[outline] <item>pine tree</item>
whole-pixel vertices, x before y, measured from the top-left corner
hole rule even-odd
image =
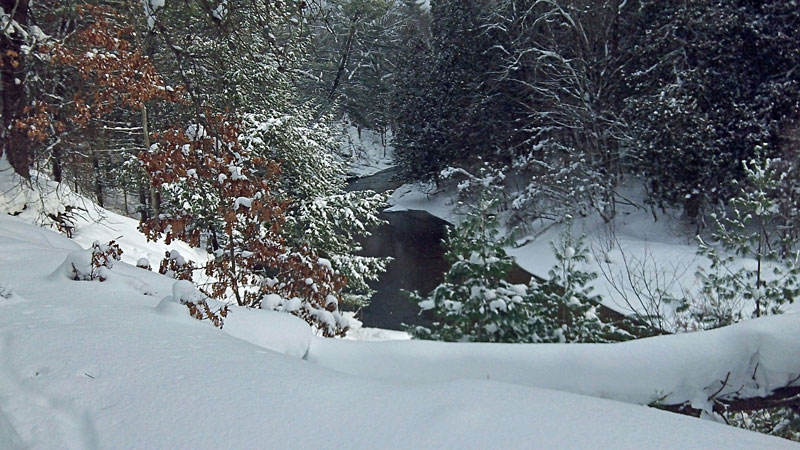
[[[719,216],[712,215],[718,229],[712,234],[713,242],[707,242],[701,238],[698,253],[711,259],[711,270],[697,272],[703,284],[700,298],[690,306],[690,310],[705,329],[726,325],[741,319],[741,311],[748,304],[754,304],[753,317],[778,313],[783,304],[792,302],[800,293],[798,260],[800,253],[783,251],[792,247],[776,229],[776,220],[779,209],[774,193],[785,174],[779,171],[775,160],[762,157],[742,162],[742,169],[746,177],[743,182],[732,182],[739,193],[730,201],[730,213]],[[755,267],[736,265],[734,255],[752,260]],[[755,154],[764,154],[764,148],[758,148]]]
[[[395,55],[403,43],[399,31],[408,19],[406,8],[399,2],[392,0],[337,0],[322,2],[313,2],[308,6],[314,10],[309,13],[310,52],[308,74],[301,82],[301,92],[327,113],[338,119],[345,118],[360,129],[365,128],[387,133],[389,126],[389,112],[390,79],[397,68]]]
[[[420,327],[411,330],[412,335],[418,338],[451,341],[509,342],[531,342],[533,336],[531,328],[534,313],[532,305],[527,300],[527,291],[524,285],[512,285],[504,280],[514,260],[505,253],[504,246],[509,242],[499,237],[497,218],[494,212],[497,202],[484,195],[469,209],[463,221],[447,232],[446,245],[448,250],[445,256],[451,265],[443,283],[438,286],[426,298],[414,293],[410,298],[418,303],[422,311],[432,311],[436,321],[431,329]]]
[[[475,157],[482,153],[490,141],[486,124],[485,110],[481,108],[480,84],[488,77],[489,70],[485,53],[492,44],[480,27],[480,19],[483,3],[471,0],[458,2],[436,1],[431,3],[432,33],[430,40],[416,35],[401,54],[400,70],[396,75],[396,87],[393,104],[398,163],[407,178],[439,180],[440,171],[454,164],[467,165],[475,162]]]
[[[794,31],[800,23],[800,11],[783,0],[756,2],[744,0],[725,2],[702,0],[693,2],[673,1],[644,1],[639,18],[640,32],[633,34],[629,45],[636,58],[626,71],[631,91],[627,101],[627,117],[631,124],[629,145],[635,169],[644,175],[657,203],[682,204],[688,217],[701,217],[707,206],[724,202],[735,194],[730,181],[745,179],[739,161],[753,158],[756,144],[768,143],[772,158],[778,156],[776,142],[780,132],[795,115],[800,99],[796,94],[800,76],[794,69],[800,61],[795,50],[800,43]]]
[[[589,251],[584,234],[576,238],[573,234],[571,217],[567,217],[567,226],[561,234],[558,243],[550,243],[557,262],[549,272],[549,280],[541,282],[533,278],[529,290],[532,303],[536,304],[536,316],[534,332],[536,342],[609,342],[629,339],[627,335],[613,326],[605,323],[599,318],[597,308],[601,297],[591,294],[592,288],[586,284],[597,277],[596,273],[584,271],[579,266],[588,262]]]
[[[391,105],[394,127],[395,159],[405,179],[433,178],[433,172],[441,170],[443,166],[439,160],[436,150],[441,133],[436,127],[435,123],[439,107],[434,89],[436,85],[433,57],[429,42],[420,36],[412,36],[399,55],[398,70],[395,74]]]
[[[308,43],[302,32],[303,2],[287,0],[277,2],[259,2],[228,4],[210,10],[205,2],[171,2],[151,15],[150,26],[160,41],[156,48],[174,57],[158,59],[167,67],[173,67],[192,103],[180,116],[192,126],[204,127],[211,113],[233,115],[240,125],[238,144],[255,158],[272,161],[280,165],[280,173],[272,181],[271,194],[285,204],[282,212],[287,222],[280,229],[281,236],[291,248],[306,248],[327,261],[347,280],[347,294],[340,300],[364,303],[370,294],[365,281],[376,278],[389,260],[357,256],[356,236],[366,234],[369,227],[377,223],[377,211],[387,196],[370,193],[344,193],[345,168],[334,156],[338,144],[325,116],[320,116],[311,103],[300,100],[296,87],[306,60]],[[175,208],[181,201],[166,199],[164,207]],[[202,198],[207,194],[194,192],[188,195]],[[219,71],[220,67],[229,67],[229,71]],[[165,198],[175,193],[163,192]]]

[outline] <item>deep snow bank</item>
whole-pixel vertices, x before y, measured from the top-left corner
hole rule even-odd
[[[75,449],[114,448],[190,448],[194,449],[313,448],[798,448],[794,443],[647,408],[523,385],[521,370],[568,374],[595,369],[575,359],[596,352],[595,362],[610,355],[602,350],[578,352],[566,346],[460,346],[412,342],[375,346],[356,342],[311,340],[311,356],[337,372],[297,357],[309,332],[290,317],[233,309],[222,331],[190,317],[179,308],[167,310],[156,308],[171,292],[175,281],[122,263],[115,265],[107,282],[73,281],[53,273],[76,246],[65,238],[7,216],[0,216],[0,285],[5,293],[0,299],[0,444],[8,448]],[[676,341],[656,340],[663,352],[677,359],[681,354],[670,349]],[[641,349],[637,363],[649,365],[660,358]],[[414,371],[444,374],[440,358],[451,368],[446,376],[417,376]],[[648,386],[635,370],[628,375],[637,385]],[[785,344],[770,332],[761,343]],[[416,365],[407,364],[412,354],[419,352]],[[475,375],[488,369],[489,379]]]
[[[313,340],[307,359],[339,371],[389,381],[419,383],[441,382],[458,379],[489,380],[565,391],[645,405],[662,398],[665,404],[694,402],[698,408],[705,404],[712,393],[723,396],[737,391],[742,397],[763,396],[793,380],[800,386],[800,315],[788,314],[758,319],[711,331],[650,338],[616,344],[497,344],[418,342],[364,342],[348,343],[319,339]]]

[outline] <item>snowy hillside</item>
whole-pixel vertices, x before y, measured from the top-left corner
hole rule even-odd
[[[699,448],[798,448],[795,443],[640,406],[661,394],[699,396],[729,369],[737,377],[750,370],[757,353],[760,374],[748,388],[768,390],[800,372],[797,358],[786,357],[800,352],[795,336],[800,330],[796,314],[767,319],[715,332],[647,340],[621,345],[488,345],[411,342],[367,343],[316,338],[304,322],[288,315],[263,311],[232,309],[222,331],[190,317],[185,307],[169,299],[185,288],[180,282],[119,262],[105,281],[72,281],[64,275],[62,263],[82,246],[54,232],[30,225],[17,217],[0,216],[0,315],[0,447],[5,449],[190,448]],[[576,394],[575,392],[630,402],[626,403]]]
[[[642,305],[634,290],[646,291],[660,289],[676,298],[696,295],[701,286],[695,272],[709,269],[710,260],[698,254],[697,227],[684,223],[678,209],[658,210],[658,220],[654,220],[654,214],[646,205],[642,186],[634,181],[620,189],[627,202],[620,202],[615,219],[607,224],[596,213],[574,219],[573,234],[586,236],[591,255],[588,262],[582,265],[582,269],[599,274],[590,284],[606,306],[627,314],[634,310],[653,313],[653,305]],[[508,248],[508,252],[522,268],[535,275],[547,278],[549,269],[557,262],[550,243],[559,241],[559,236],[566,228],[562,222],[543,221],[523,225],[516,231],[518,247]],[[404,185],[397,189],[390,200],[390,211],[422,210],[452,223],[461,222],[463,212],[457,207],[458,195],[454,183],[443,183],[441,188],[435,190],[432,185],[415,183]],[[737,256],[733,267],[755,267],[756,261]],[[665,316],[670,316],[675,305],[661,303],[657,311]],[[799,312],[800,308],[796,303],[782,305],[782,311]],[[747,317],[753,309],[752,305],[740,304]],[[500,216],[507,216],[510,211],[501,211]],[[704,233],[710,233],[710,226]]]

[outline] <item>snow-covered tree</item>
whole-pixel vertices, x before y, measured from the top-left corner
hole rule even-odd
[[[389,100],[392,76],[397,69],[395,56],[403,44],[400,30],[409,18],[406,5],[394,0],[316,0],[308,3],[307,17],[311,42],[309,46],[309,62],[306,76],[301,82],[301,92],[312,98],[314,102],[336,118],[345,117],[359,128],[367,128],[385,133],[389,127]]]
[[[596,211],[608,221],[615,215],[615,198],[613,190],[622,171],[620,143],[628,128],[619,113],[621,92],[623,85],[620,71],[629,57],[619,47],[622,17],[633,7],[633,2],[601,1],[499,1],[499,7],[486,12],[484,28],[495,44],[489,51],[495,60],[485,94],[496,107],[491,109],[490,120],[503,122],[497,152],[510,175],[517,172],[522,179],[532,181],[518,187],[514,204],[516,221],[523,223],[556,211],[552,206],[560,205],[560,213]]]
[[[451,341],[515,342],[530,342],[534,340],[531,327],[534,314],[533,305],[527,301],[527,288],[523,285],[513,285],[504,280],[514,260],[505,253],[504,246],[509,242],[499,236],[497,218],[494,210],[497,202],[484,194],[467,212],[462,222],[448,230],[445,244],[448,250],[445,256],[451,266],[443,282],[426,297],[413,293],[410,298],[418,303],[422,311],[431,311],[436,319],[432,328],[417,327],[410,331],[417,338]]]
[[[394,123],[395,161],[405,177],[411,179],[423,178],[443,168],[434,149],[440,139],[440,133],[435,124],[439,106],[434,93],[435,80],[436,76],[430,43],[421,36],[412,36],[398,56],[398,70],[395,74],[391,103],[392,116]]]
[[[225,117],[209,118],[209,126],[193,125],[186,130],[167,130],[150,150],[141,156],[144,165],[154,184],[164,192],[163,213],[142,224],[142,230],[151,238],[165,237],[166,243],[178,238],[198,248],[205,243],[215,258],[204,267],[212,283],[202,289],[211,297],[223,299],[232,298],[240,305],[284,310],[302,318],[319,329],[326,336],[344,335],[348,324],[339,312],[340,293],[347,280],[311,248],[289,244],[280,233],[285,221],[286,202],[273,194],[272,187],[281,170],[277,163],[253,154],[241,145],[238,125]],[[276,294],[285,301],[276,302],[271,294]]]
[[[0,102],[2,109],[0,128],[0,157],[5,157],[17,173],[25,178],[29,177],[29,167],[32,161],[32,152],[24,131],[17,128],[15,122],[26,117],[27,98],[26,91],[27,72],[26,67],[27,51],[23,48],[30,44],[28,27],[30,0],[1,0],[0,5]]]
[[[307,57],[307,41],[302,32],[303,2],[287,0],[276,2],[224,3],[218,8],[209,8],[205,2],[170,2],[150,13],[149,24],[158,41],[154,45],[162,55],[157,60],[166,67],[171,67],[192,103],[180,115],[189,123],[207,127],[209,112],[234,116],[240,122],[239,145],[253,157],[275,162],[280,166],[280,172],[272,179],[271,194],[285,204],[282,210],[287,222],[280,229],[281,236],[292,248],[309,248],[317,256],[327,261],[348,280],[346,300],[365,302],[370,293],[365,281],[375,279],[385,266],[386,259],[355,256],[358,247],[355,238],[377,223],[377,211],[387,197],[370,193],[344,193],[345,168],[336,159],[334,153],[338,146],[333,132],[327,124],[328,116],[320,116],[310,102],[300,100],[296,87]],[[203,193],[191,193],[187,195],[204,197]]]
[[[646,177],[655,202],[683,204],[687,217],[701,217],[708,206],[724,202],[735,194],[731,181],[744,179],[745,175],[739,162],[753,158],[756,144],[769,143],[769,157],[778,157],[776,140],[789,121],[794,119],[800,100],[796,94],[800,81],[800,74],[794,69],[800,61],[796,49],[800,43],[796,30],[800,23],[800,12],[793,3],[780,0],[754,2],[743,0],[724,2],[705,0],[687,2],[677,1],[644,1],[638,15],[638,32],[632,34],[630,46],[633,58],[625,73],[631,90],[627,100],[627,117],[631,125],[628,146],[633,167]]]
[[[567,216],[567,225],[560,235],[557,243],[551,242],[551,247],[557,261],[550,271],[548,280],[542,281],[532,278],[529,290],[531,300],[536,306],[536,332],[538,342],[608,342],[628,339],[625,333],[613,326],[602,321],[598,315],[598,308],[600,297],[591,293],[592,288],[586,284],[597,277],[596,273],[587,271],[581,267],[589,261],[590,253],[583,234],[577,237],[573,235],[571,218]]]
[[[717,227],[710,243],[700,238],[699,253],[711,259],[711,270],[697,272],[703,284],[700,298],[690,305],[691,311],[706,328],[726,325],[740,320],[743,308],[750,304],[754,305],[753,316],[778,313],[782,304],[793,302],[800,293],[798,252],[786,251],[794,246],[784,241],[784,235],[778,231],[777,214],[779,210],[774,194],[778,185],[787,174],[778,170],[779,166],[775,160],[763,157],[741,162],[746,179],[741,182],[733,181],[738,193],[730,202],[728,214],[712,215]],[[753,262],[740,265],[735,257],[745,258]],[[758,148],[756,154],[764,154],[764,148]]]
[[[396,152],[398,162],[406,177],[418,179],[437,179],[442,170],[452,165],[472,162],[487,148],[492,127],[480,102],[480,82],[487,78],[489,70],[485,51],[492,44],[480,28],[480,19],[484,2],[471,0],[458,2],[436,1],[431,3],[431,39],[419,35],[412,37],[401,55],[400,66],[404,68],[396,74],[396,88],[393,105],[395,124]]]

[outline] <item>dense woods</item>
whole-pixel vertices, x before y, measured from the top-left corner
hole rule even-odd
[[[260,136],[272,160],[282,164],[283,184],[307,197],[315,190],[329,196],[334,184],[336,136],[330,124],[341,120],[394,138],[398,161],[407,179],[435,179],[450,165],[471,169],[487,164],[500,175],[517,224],[539,218],[560,221],[564,214],[599,212],[607,221],[614,217],[620,182],[638,178],[647,188],[652,206],[682,206],[686,217],[703,224],[710,213],[727,204],[736,191],[733,182],[745,179],[741,161],[770,158],[778,160],[785,177],[780,190],[793,199],[798,105],[798,11],[790,1],[691,2],[619,1],[433,1],[430,8],[412,1],[344,0],[211,5],[207,2],[6,2],[3,38],[3,149],[21,175],[32,165],[95,195],[100,205],[112,191],[131,196],[144,220],[161,212],[162,197],[147,180],[134,156],[152,145],[158,132],[221,113],[273,132]],[[781,214],[788,223],[797,215],[794,205],[782,200]]]
[[[685,2],[637,1],[541,1],[433,2],[431,36],[405,49],[410,68],[398,73],[399,104],[395,121],[400,160],[408,177],[437,178],[442,168],[451,165],[471,166],[485,162],[502,172],[518,219],[544,218],[558,220],[563,213],[596,211],[609,221],[615,213],[616,189],[624,178],[640,178],[649,190],[649,200],[655,206],[676,205],[683,208],[687,217],[702,222],[705,216],[729,201],[735,192],[732,182],[744,180],[741,160],[780,158],[787,174],[794,170],[797,148],[789,143],[796,131],[800,55],[797,29],[800,13],[792,1]],[[792,217],[794,208],[787,205],[782,214]]]

